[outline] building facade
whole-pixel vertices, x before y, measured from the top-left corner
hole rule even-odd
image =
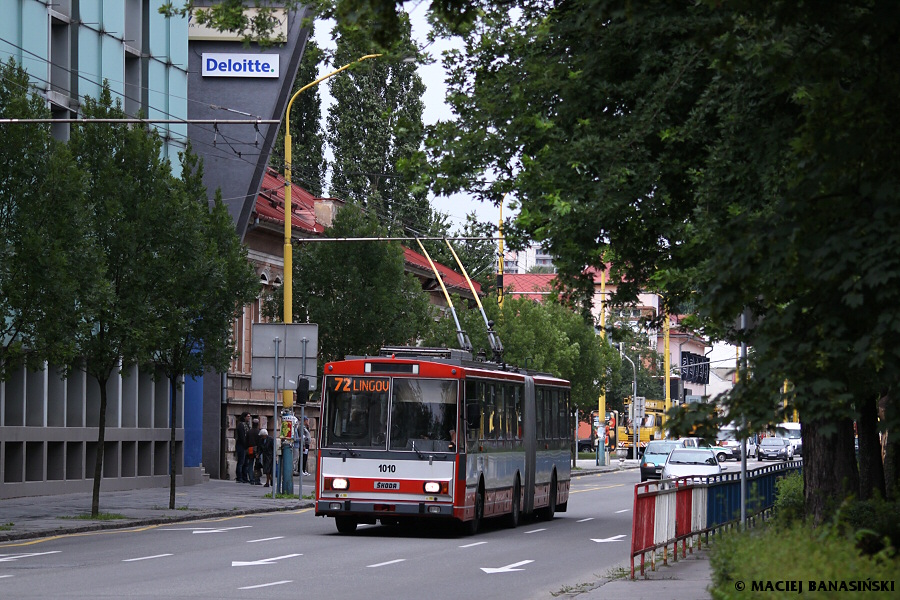
[[[128,368],[108,382],[107,424],[103,449],[98,446],[100,392],[98,384],[75,368],[66,375],[61,366],[49,365],[37,372],[19,369],[0,385],[0,498],[90,491],[98,452],[104,452],[102,490],[130,489],[167,485],[169,477],[170,425],[175,422],[175,468],[179,485],[202,479],[199,448],[200,393],[196,382],[190,380],[178,393],[171,411],[168,381],[156,374]],[[54,119],[79,118],[85,97],[98,98],[105,81],[127,114],[154,119],[183,120],[188,117],[188,22],[182,18],[167,18],[159,14],[160,1],[140,0],[101,2],[82,0],[0,0],[0,61],[14,60],[28,71],[34,91],[44,97]],[[177,165],[177,153],[186,147],[187,124],[157,124],[164,141],[163,153]],[[54,137],[68,139],[71,125],[60,123],[53,126]],[[190,448],[185,448],[186,431]]]

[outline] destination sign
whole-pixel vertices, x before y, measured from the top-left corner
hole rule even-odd
[[[390,391],[390,379],[386,378],[364,377],[340,377],[337,376],[328,378],[329,384],[329,389],[337,393],[386,393]]]

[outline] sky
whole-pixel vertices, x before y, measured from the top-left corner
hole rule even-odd
[[[423,120],[427,126],[451,116],[450,109],[444,102],[446,87],[444,80],[444,70],[439,60],[430,65],[418,65],[418,72],[427,88],[423,98],[424,108]],[[488,203],[483,203],[461,194],[450,197],[432,197],[432,204],[437,211],[450,215],[451,232],[459,229],[465,221],[467,213],[476,212],[480,221],[489,221],[496,224],[499,220],[500,209]],[[427,43],[426,38],[429,28],[426,18],[427,2],[407,2],[407,8],[410,12],[413,29],[413,38],[418,41],[420,47]],[[315,40],[321,48],[334,51],[335,45],[331,37],[332,21],[316,21],[315,26]],[[323,117],[333,102],[327,81],[319,85],[323,108]],[[438,40],[426,49],[436,59],[440,58],[442,51],[452,46],[445,40]],[[319,76],[325,75],[339,66],[327,65],[320,66]],[[512,214],[509,208],[505,208],[502,215],[506,218]]]

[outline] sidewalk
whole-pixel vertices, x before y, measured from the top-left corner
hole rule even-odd
[[[169,491],[168,487],[125,491],[100,492],[100,512],[124,516],[124,519],[96,521],[76,517],[90,514],[91,493],[81,493],[0,500],[0,548],[8,542],[106,529],[116,529],[148,525],[313,507],[313,500],[263,498],[272,488],[219,480],[212,480],[196,485],[176,488],[175,510],[168,510]],[[578,596],[586,599],[595,598],[620,597],[632,600],[672,598],[687,599],[711,597],[705,589],[710,582],[710,570],[707,551],[703,550],[667,566],[659,565],[656,572],[647,569],[648,576],[632,581],[628,575],[623,579],[601,580],[598,586]],[[638,468],[638,460],[627,460],[621,463],[616,459],[608,466],[596,466],[595,460],[578,460],[576,469],[572,473],[573,478],[625,469],[632,470]],[[314,492],[314,477],[303,477],[303,493],[308,496]],[[300,482],[294,477],[295,494]],[[629,565],[627,556],[623,556],[623,565]]]

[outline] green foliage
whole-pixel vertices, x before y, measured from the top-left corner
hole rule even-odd
[[[585,322],[581,316],[555,302],[538,303],[526,298],[512,298],[505,300],[501,311],[494,295],[482,301],[488,319],[493,322],[504,348],[503,361],[509,364],[549,373],[572,382],[572,404],[589,411],[596,407],[601,387],[605,382],[605,357],[601,350],[601,340],[594,332],[592,325]],[[476,353],[482,351],[488,359],[492,356],[484,319],[477,308],[468,308],[456,298],[454,302],[462,329],[468,333]],[[424,343],[430,346],[458,347],[454,321],[446,315],[434,327]]]
[[[786,527],[803,522],[805,517],[804,492],[803,475],[798,472],[794,472],[776,481],[776,495],[774,505],[775,523]]]
[[[809,582],[834,581],[840,582],[893,581],[900,566],[900,558],[885,552],[872,556],[865,555],[856,548],[853,541],[829,526],[810,531],[808,526],[798,523],[788,528],[769,527],[741,532],[733,531],[718,536],[712,547],[710,560],[713,572],[711,595],[717,600],[738,600],[751,596],[755,598],[785,598],[785,591],[751,591],[751,582],[803,581],[803,594],[809,594]],[[895,592],[866,592],[866,598],[893,598]],[[738,580],[747,586],[742,591],[735,588]]]
[[[838,526],[856,541],[857,546],[862,552],[873,554],[889,547],[896,551],[900,546],[900,522],[897,517],[900,506],[900,501],[896,500],[891,501],[877,497],[866,501],[855,499],[847,500],[837,513],[836,520]]]
[[[306,3],[298,0],[280,0],[275,7],[265,0],[255,0],[251,3],[244,0],[218,0],[210,5],[197,7],[194,0],[184,0],[184,2],[165,2],[158,9],[159,13],[168,16],[190,17],[197,23],[211,27],[220,31],[231,31],[241,33],[245,46],[253,42],[264,48],[276,44],[286,42],[281,35],[273,35],[278,20],[274,12],[277,7],[293,10]],[[255,14],[250,13],[245,9],[251,6],[257,10]]]
[[[608,260],[626,277],[616,292],[625,301],[641,290],[662,292],[673,307],[692,300],[705,329],[728,339],[749,342],[755,349],[750,377],[744,377],[727,400],[729,412],[761,427],[797,409],[807,425],[818,420],[822,428],[805,427],[805,469],[841,469],[831,477],[818,477],[807,499],[818,522],[827,517],[824,498],[843,498],[842,481],[855,481],[848,443],[836,443],[834,423],[855,418],[860,398],[882,395],[900,380],[900,287],[898,174],[898,113],[891,104],[900,92],[900,16],[894,2],[861,0],[828,5],[828,10],[797,10],[794,2],[708,2],[692,3],[574,0],[560,3],[483,4],[475,26],[463,32],[464,50],[447,54],[449,100],[456,119],[437,124],[426,138],[438,194],[466,192],[491,201],[514,188],[520,205],[514,233],[540,241],[554,256],[559,278],[588,300],[595,290],[585,266],[599,267]],[[890,430],[900,422],[896,402],[888,402],[882,424]],[[756,324],[751,332],[738,331],[734,323],[747,308]],[[785,379],[794,386],[790,397],[780,393]]]
[[[74,357],[73,333],[84,326],[75,298],[81,283],[96,274],[95,253],[92,241],[85,233],[88,226],[83,200],[82,179],[66,147],[52,139],[49,124],[14,123],[0,126],[4,142],[0,147],[0,252],[0,381],[8,369],[24,359],[32,367],[39,367],[46,361],[65,365]],[[0,64],[0,116],[7,118],[45,118],[49,116],[44,100],[30,93],[27,73],[11,59],[8,63]]]
[[[425,235],[431,224],[431,210],[425,187],[413,185],[412,181],[399,167],[406,163],[418,163],[425,130],[422,121],[424,85],[416,71],[416,65],[383,57],[366,61],[330,80],[330,89],[335,102],[327,117],[327,138],[334,154],[330,194],[363,206],[376,217],[390,235]],[[345,29],[338,25],[333,33],[338,42],[334,59],[335,66],[349,64],[372,51],[370,39],[359,31]],[[409,18],[404,17],[403,42],[411,53],[416,49],[410,40]]]
[[[340,359],[349,354],[372,354],[385,345],[401,345],[413,342],[430,327],[432,311],[428,298],[416,277],[404,273],[403,249],[396,243],[372,242],[322,242],[297,245],[294,256],[294,314],[301,320],[318,323],[321,362]],[[385,235],[376,220],[352,205],[346,205],[337,215],[331,228],[326,231],[327,237],[377,237]]]
[[[298,95],[292,104],[290,123],[292,145],[291,152],[292,156],[291,175],[292,180],[317,197],[322,196],[326,165],[324,154],[324,134],[321,128],[321,99],[318,86],[314,86]],[[292,95],[318,78],[318,69],[324,57],[324,53],[312,38],[313,30],[311,25],[309,36],[292,90]],[[282,122],[270,159],[270,166],[282,172],[285,168],[284,151],[285,128]]]

